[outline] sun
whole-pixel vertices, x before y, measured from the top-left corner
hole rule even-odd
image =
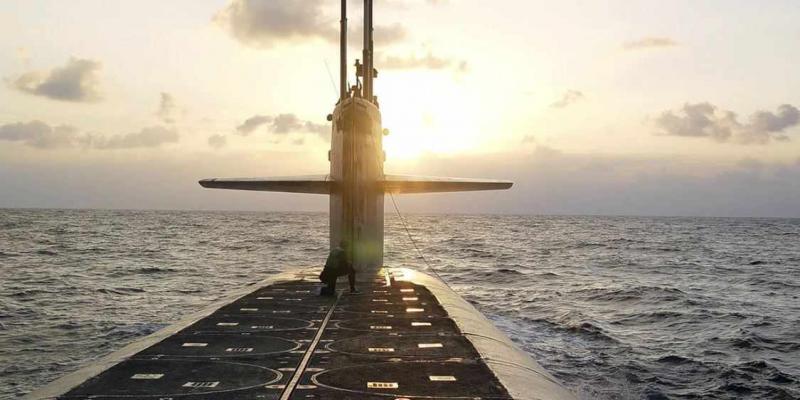
[[[389,133],[384,139],[384,149],[391,160],[411,160],[427,153],[444,154],[455,154],[471,150],[479,145],[478,125],[480,116],[477,105],[458,84],[429,73],[418,73],[410,72],[397,79],[387,79],[381,87],[380,98],[384,128],[388,129]]]

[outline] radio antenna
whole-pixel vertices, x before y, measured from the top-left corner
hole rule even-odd
[[[363,65],[363,72],[364,84],[363,97],[368,101],[374,103],[373,82],[374,75],[373,54],[373,0],[364,0],[364,32]]]
[[[341,10],[340,33],[340,80],[339,89],[340,101],[344,100],[347,96],[348,92],[347,83],[347,0],[341,0]]]

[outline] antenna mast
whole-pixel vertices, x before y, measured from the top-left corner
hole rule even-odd
[[[341,10],[340,33],[340,82],[339,86],[340,92],[340,101],[344,100],[347,96],[348,92],[347,83],[347,0],[341,0]]]
[[[364,83],[363,86],[363,97],[369,101],[374,103],[373,86],[374,71],[373,60],[373,0],[364,0],[364,23],[363,72]]]

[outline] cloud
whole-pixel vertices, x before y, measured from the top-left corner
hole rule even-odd
[[[266,126],[269,133],[277,135],[298,134],[315,134],[326,140],[329,140],[330,128],[329,124],[321,124],[301,119],[293,113],[285,113],[274,116],[260,115],[256,115],[246,120],[236,128],[237,133],[243,136],[247,136],[262,126]]]
[[[173,123],[175,120],[177,112],[177,106],[174,98],[171,94],[164,92],[160,93],[160,100],[159,107],[155,115],[165,123]]]
[[[243,136],[247,136],[248,135],[257,129],[257,128],[266,123],[272,122],[273,118],[271,116],[257,115],[246,120],[240,125],[236,129],[239,134]]]
[[[516,182],[511,190],[444,194],[424,194],[396,197],[402,211],[411,212],[600,215],[662,215],[800,217],[800,162],[743,161],[736,164],[676,157],[630,156],[569,153],[544,146],[537,146],[526,153],[427,155],[412,163],[397,165],[387,173],[508,179]],[[94,157],[88,154],[77,160],[54,157],[29,159],[14,157],[3,158],[0,173],[0,192],[0,207],[58,207],[192,209],[325,211],[328,206],[327,197],[266,193],[259,197],[246,193],[201,190],[196,183],[198,178],[254,175],[266,169],[275,176],[324,171],[328,165],[324,157],[299,157],[293,152],[268,152],[232,151],[205,152],[202,160],[191,154],[178,155],[173,152],[157,152],[147,157]],[[99,187],[103,188],[103,196],[88,196]]]
[[[622,47],[626,50],[630,51],[635,50],[639,50],[657,48],[661,48],[674,47],[679,45],[677,42],[670,38],[666,37],[646,37],[641,39],[634,41],[625,42]]]
[[[48,71],[35,71],[29,72],[8,81],[10,87],[23,92],[56,100],[76,102],[92,102],[100,99],[98,83],[98,72],[101,68],[101,63],[94,60],[71,58],[65,66],[55,68]]]
[[[374,27],[373,38],[376,46],[384,45],[399,42],[407,38],[408,33],[405,27],[397,22],[391,25],[378,25]]]
[[[281,42],[291,42],[311,40],[320,40],[336,44],[339,39],[339,22],[338,7],[322,0],[233,0],[225,8],[214,15],[213,21],[230,33],[235,39],[246,45],[258,48],[270,48]],[[399,23],[387,25],[375,25],[374,30],[374,39],[377,45],[385,45],[405,40],[408,35],[407,29]],[[350,25],[350,33],[363,31],[363,23],[355,22]],[[324,12],[325,8],[338,11],[336,15],[328,15]],[[358,18],[350,17],[350,21],[358,21]]]
[[[235,38],[244,44],[256,47],[268,48],[273,46],[280,41],[287,41],[302,39],[321,39],[329,41],[338,36],[336,20],[325,16],[322,11],[323,0],[233,0],[213,17],[214,21],[224,27]]]
[[[553,108],[564,108],[581,100],[585,98],[582,92],[575,90],[568,90],[562,97],[562,98],[555,102],[550,105]]]
[[[750,126],[752,131],[758,132],[777,133],[782,132],[786,129],[797,125],[800,120],[800,111],[795,107],[789,104],[783,104],[778,107],[777,113],[765,111],[759,111],[750,116]]]
[[[101,149],[146,148],[158,147],[163,144],[177,142],[179,137],[175,130],[159,126],[145,128],[138,132],[121,135],[108,136],[88,133],[80,135],[77,128],[67,125],[51,126],[41,121],[36,120],[25,123],[21,122],[8,124],[0,126],[0,140],[19,142],[31,147],[42,149],[69,148],[78,147]]]
[[[408,31],[400,22],[388,25],[378,25],[374,26],[373,36],[374,44],[378,48],[403,41],[409,36]],[[348,29],[350,37],[351,38],[357,37],[357,47],[361,47],[363,43],[361,39],[363,36],[363,23],[359,22]],[[331,37],[330,40],[338,43],[339,38],[337,30],[335,37]]]
[[[295,114],[280,114],[274,118],[271,127],[271,132],[278,134],[285,134],[299,132],[304,132],[316,134],[322,136],[330,133],[330,129],[327,125],[319,124],[309,121],[300,120]]]
[[[118,149],[141,148],[151,148],[158,147],[164,144],[177,142],[179,138],[178,134],[174,129],[161,126],[145,127],[141,131],[125,134],[120,134],[107,137],[105,136],[88,136],[88,144],[92,147],[100,149]]]
[[[434,5],[443,5],[447,4],[451,2],[450,0],[380,0],[381,6],[388,6],[403,9],[407,9],[417,5],[423,4]]]
[[[797,125],[800,121],[800,111],[795,107],[789,104],[780,105],[775,113],[767,111],[757,111],[750,116],[748,124],[739,122],[737,114],[731,111],[720,109],[716,106],[707,102],[701,103],[686,103],[680,110],[674,111],[670,110],[662,112],[655,120],[655,125],[661,134],[669,136],[710,138],[718,142],[732,141],[743,144],[766,144],[773,140],[789,140],[784,131]]]
[[[54,126],[52,127],[46,123],[36,120],[25,123],[20,122],[0,126],[0,140],[21,142],[29,146],[42,149],[49,149],[73,146],[78,138],[77,129],[71,126],[65,125]]]
[[[208,137],[208,143],[212,148],[218,149],[224,147],[227,143],[227,139],[224,135],[215,134]]]
[[[466,72],[469,68],[467,61],[439,57],[434,55],[429,51],[425,56],[421,57],[414,55],[404,56],[399,56],[378,54],[378,56],[375,64],[378,69],[394,70],[421,69],[439,70],[446,69],[453,69],[460,72]]]

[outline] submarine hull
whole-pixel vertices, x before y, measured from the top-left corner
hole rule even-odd
[[[334,297],[320,297],[316,272],[309,270],[282,274],[235,292],[211,306],[27,395],[25,399],[221,399],[362,399],[443,398],[526,399],[575,399],[574,395],[517,347],[488,320],[441,281],[424,273],[409,268],[385,268],[376,274],[362,277],[359,294],[340,293]]]

